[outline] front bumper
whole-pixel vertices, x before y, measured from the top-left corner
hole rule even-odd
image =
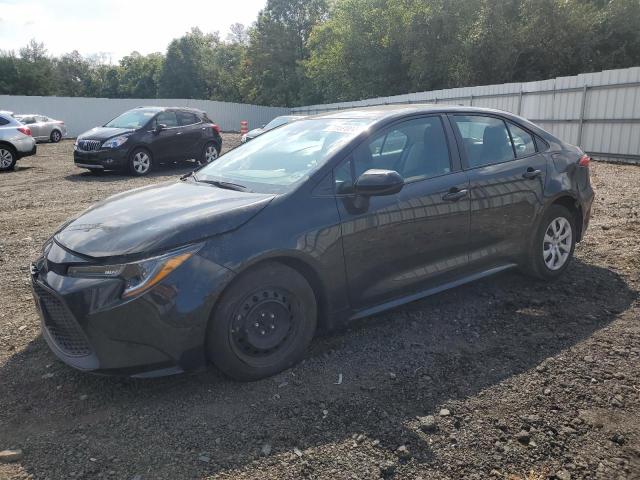
[[[54,244],[46,260],[40,259],[32,265],[31,280],[33,293],[41,318],[43,336],[55,355],[69,365],[77,369],[99,373],[147,377],[164,375],[202,368],[206,365],[205,338],[209,317],[219,293],[230,278],[230,271],[196,254],[150,290],[130,300],[121,300],[122,282],[117,279],[91,279],[66,276],[64,263],[54,263],[50,258],[71,255]]]
[[[82,168],[106,170],[115,169],[125,169],[128,165],[128,152],[124,149],[116,148],[114,149],[108,149],[92,151],[74,150],[74,162],[76,166]]]

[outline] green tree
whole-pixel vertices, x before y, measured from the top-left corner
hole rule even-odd
[[[257,20],[249,35],[249,44],[246,55],[244,79],[242,85],[242,92],[245,99],[254,103],[276,105],[296,105],[301,103],[306,94],[306,81],[303,63],[309,56],[307,41],[314,26],[325,19],[327,11],[326,0],[268,0],[264,9],[260,12]]]
[[[16,94],[27,95],[50,95],[54,93],[53,82],[53,74],[52,61],[47,55],[47,51],[43,43],[39,43],[35,40],[31,40],[28,45],[20,49],[19,54],[19,59],[16,65],[19,77],[19,81],[15,88]]]
[[[158,53],[154,53],[144,56],[135,51],[129,55],[124,57],[120,61],[120,89],[122,96],[132,98],[157,98],[158,94],[159,78],[163,68],[164,58],[162,54]]]
[[[89,62],[80,55],[78,51],[74,51],[64,55],[54,61],[54,87],[56,96],[86,96],[90,75],[91,75]]]
[[[7,95],[18,94],[16,89],[19,82],[19,74],[17,66],[18,60],[13,52],[9,51],[0,51],[0,94]]]
[[[206,98],[207,88],[206,73],[214,43],[218,41],[217,35],[209,34],[203,34],[198,28],[194,28],[188,33],[178,39],[173,40],[169,45],[159,78],[159,95],[163,98]]]

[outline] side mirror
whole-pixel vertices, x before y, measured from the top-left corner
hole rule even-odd
[[[155,129],[155,133],[159,133],[163,130],[167,128],[167,125],[165,124],[157,124],[157,125]]]
[[[396,171],[392,170],[370,169],[361,174],[357,180],[354,187],[354,192],[359,195],[366,196],[379,196],[392,195],[401,191],[404,185],[404,178]]]

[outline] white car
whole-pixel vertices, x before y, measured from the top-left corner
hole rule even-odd
[[[36,142],[32,135],[31,129],[20,122],[6,112],[0,112],[0,171],[12,170],[15,166],[16,161],[23,157],[36,154]]]
[[[26,125],[31,129],[33,138],[39,141],[50,141],[54,143],[58,142],[67,135],[67,130],[64,121],[56,120],[41,114],[16,114],[14,116],[17,120]]]

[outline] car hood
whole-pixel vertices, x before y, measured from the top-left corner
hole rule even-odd
[[[92,207],[61,229],[55,236],[55,241],[70,250],[91,257],[109,257],[142,253],[152,253],[194,242],[235,229],[248,221],[269,203],[276,195],[242,192],[223,189],[207,184],[190,181],[180,181],[149,186],[115,195]]]
[[[78,137],[78,140],[90,139],[101,140],[106,140],[115,136],[116,136],[132,132],[136,130],[130,129],[121,128],[105,127],[96,127],[86,132],[85,132]]]

